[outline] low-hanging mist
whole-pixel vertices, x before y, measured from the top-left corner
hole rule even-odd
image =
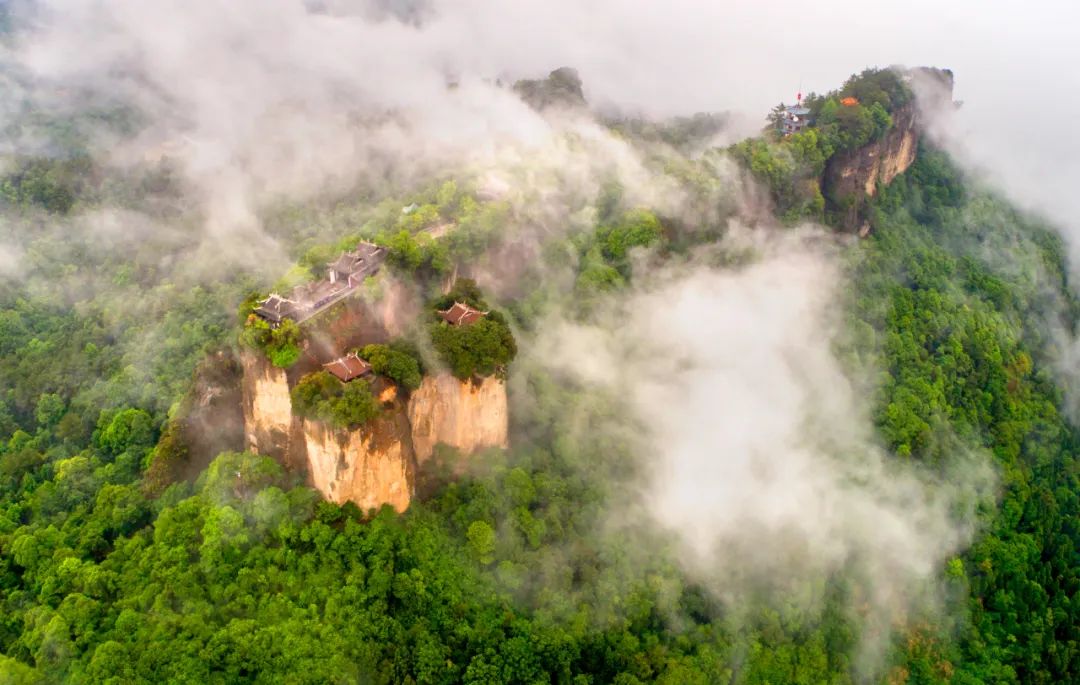
[[[678,0],[671,9],[601,3],[355,0],[138,3],[132,0],[15,2],[18,32],[2,45],[6,88],[0,104],[9,155],[56,157],[56,143],[37,129],[37,115],[58,120],[61,135],[75,132],[106,172],[139,180],[60,216],[31,208],[0,226],[0,285],[19,288],[0,330],[11,339],[12,409],[23,423],[11,449],[22,448],[38,424],[46,437],[63,412],[81,417],[59,428],[48,459],[68,458],[103,433],[98,412],[137,406],[165,426],[209,348],[234,341],[236,302],[250,290],[262,292],[313,245],[335,254],[343,236],[373,238],[376,215],[397,217],[416,187],[451,179],[504,205],[495,247],[453,266],[520,322],[521,358],[509,372],[515,423],[548,431],[519,429],[509,452],[479,457],[437,503],[390,525],[425,526],[438,505],[453,513],[431,525],[459,536],[442,546],[463,559],[480,546],[471,524],[488,521],[499,497],[530,502],[490,525],[501,546],[524,529],[530,558],[487,548],[470,560],[500,612],[589,627],[590,655],[634,610],[623,589],[651,583],[658,566],[678,566],[657,591],[656,635],[691,624],[742,628],[741,613],[785,605],[815,615],[838,586],[855,631],[861,673],[882,674],[894,630],[911,637],[911,617],[931,616],[950,587],[941,574],[977,538],[976,512],[1000,488],[986,446],[1022,422],[968,428],[953,453],[932,462],[890,453],[879,431],[878,364],[853,365],[845,354],[850,282],[843,256],[859,249],[821,228],[777,229],[763,192],[720,151],[689,155],[614,132],[584,111],[534,111],[508,85],[565,64],[580,70],[590,103],[603,111],[670,115],[708,109],[751,110],[750,124],[717,139],[758,131],[768,107],[797,90],[826,89],[869,61],[942,64],[958,71],[971,163],[1045,153],[1045,140],[996,148],[985,131],[1029,128],[975,96],[988,91],[986,73],[965,93],[964,41],[927,47],[957,13],[927,2],[876,10],[845,0],[845,22],[790,1],[743,8]],[[576,291],[581,246],[606,221],[637,208],[652,210],[663,222],[665,247],[631,254],[618,285],[598,295]],[[1054,183],[1012,185],[1014,195],[1060,219],[1072,202],[1056,191],[1072,179],[1074,160],[1064,159]],[[458,608],[468,603],[426,581],[441,576],[425,567],[393,575],[394,600],[435,595]],[[1046,307],[1060,336],[1062,367],[1068,372],[1079,358],[1061,298]],[[1007,367],[1009,393],[1030,383],[1018,360],[972,353],[980,367]],[[203,530],[216,536],[219,513],[237,540],[271,539],[262,523],[250,539],[236,512],[215,512]],[[618,460],[626,446],[625,482],[607,492],[591,461]],[[720,608],[686,609],[678,585],[701,586]],[[157,526],[148,512],[101,547]],[[792,41],[776,26],[806,21],[814,41]],[[438,668],[451,668],[447,653],[402,644]],[[347,577],[332,559],[325,578],[310,585],[319,592]],[[545,486],[559,517],[528,510]],[[407,281],[408,313],[419,312],[428,293]],[[617,399],[594,414],[582,410],[593,390]],[[713,242],[733,214],[754,228],[732,223],[718,243],[696,253],[687,243]],[[387,528],[348,521],[347,535],[378,535]],[[574,599],[603,597],[584,608],[543,596],[561,592]],[[634,550],[627,540],[657,540],[657,532],[673,544]],[[44,334],[34,328],[46,309],[61,322]],[[971,277],[971,264],[944,267],[938,254],[933,268]],[[46,510],[75,511],[43,489]],[[156,506],[174,515],[180,485]],[[510,471],[509,487],[488,496],[484,489]],[[995,268],[1021,254],[970,242],[997,252]],[[961,286],[974,303],[982,283],[973,276]],[[364,559],[372,588],[385,565]],[[605,524],[581,536],[571,529],[582,521]],[[17,426],[0,397],[0,426]],[[942,410],[932,429],[952,437]],[[958,151],[956,129],[937,141]],[[346,654],[334,635],[323,648]],[[125,458],[138,478],[136,447]],[[665,682],[683,682],[672,667]]]
[[[723,269],[696,263],[639,275],[638,285],[592,323],[549,322],[537,345],[538,357],[560,372],[625,399],[627,413],[623,428],[638,446],[640,479],[632,486],[638,501],[618,499],[607,514],[610,526],[626,529],[642,510],[677,540],[678,555],[687,570],[735,611],[752,597],[815,605],[822,598],[805,590],[840,572],[856,579],[866,655],[884,647],[869,636],[887,634],[915,609],[932,609],[940,594],[937,577],[945,560],[963,549],[974,536],[976,507],[993,498],[995,477],[986,458],[959,451],[940,472],[887,456],[873,430],[865,375],[874,370],[848,368],[836,356],[843,328],[841,310],[845,278],[834,241],[814,228],[787,234],[735,229],[725,242],[758,254],[740,267]]]

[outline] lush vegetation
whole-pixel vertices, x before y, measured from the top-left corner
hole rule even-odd
[[[489,313],[473,323],[452,326],[436,314],[428,329],[433,346],[443,361],[457,378],[465,380],[478,376],[504,375],[509,364],[516,357],[517,349],[516,342],[506,319],[500,312],[489,309],[475,283],[469,279],[459,279],[449,293],[437,299],[432,305],[434,310],[446,311],[457,301]]]
[[[443,321],[433,323],[429,330],[433,345],[453,374],[459,379],[466,380],[476,376],[500,375],[505,373],[507,366],[516,354],[516,342],[504,318],[497,312],[492,312],[479,321],[467,325],[453,326]]]
[[[582,305],[586,306],[594,299],[619,288],[626,284],[631,272],[631,256],[635,248],[648,248],[658,245],[664,238],[663,226],[654,212],[639,208],[627,211],[608,211],[593,231],[571,237],[572,249],[576,254],[579,266],[575,289]]]
[[[879,672],[856,663],[858,585],[842,575],[808,580],[792,594],[816,597],[818,611],[805,611],[796,600],[753,602],[732,610],[673,561],[669,532],[610,529],[609,504],[633,498],[630,476],[639,467],[621,399],[522,367],[518,381],[529,401],[515,408],[515,446],[472,458],[469,470],[439,451],[419,475],[421,496],[404,515],[325,503],[268,457],[225,451],[197,479],[169,484],[154,475],[164,455],[184,451],[174,427],[194,369],[210,350],[235,341],[235,324],[227,313],[256,283],[218,278],[212,286],[164,269],[160,254],[182,255],[187,240],[81,244],[67,222],[82,203],[97,202],[61,171],[45,171],[39,186],[72,188],[71,203],[52,191],[37,191],[32,177],[53,162],[15,165],[4,185],[11,221],[0,224],[0,244],[18,245],[26,256],[23,274],[0,287],[0,682],[666,683],[1068,683],[1080,680],[1080,437],[1063,412],[1062,391],[1051,373],[1048,319],[1071,329],[1080,311],[1069,289],[1061,241],[1056,236],[968,184],[939,152],[921,151],[919,162],[872,201],[870,238],[851,247],[844,354],[852,365],[881,371],[872,407],[879,435],[898,459],[915,460],[945,478],[957,453],[974,452],[994,460],[1001,480],[1001,501],[983,510],[975,544],[940,570],[943,613],[906,616]],[[509,307],[515,321],[536,321],[557,286],[569,302],[609,296],[634,278],[636,255],[658,258],[674,247],[717,233],[682,234],[647,211],[622,207],[614,190],[597,201],[595,224],[545,245],[545,268],[564,265],[557,285],[543,284]],[[305,233],[318,210],[269,226],[294,247],[302,269],[317,269],[339,246],[343,223],[369,234],[412,235],[453,216],[466,237],[442,236],[453,260],[491,246],[506,211],[444,183],[416,194],[418,209],[402,214],[400,201],[354,210],[327,210],[326,233]],[[460,377],[500,371],[514,356],[516,344],[503,315],[495,312],[471,327],[431,324],[434,346]],[[345,384],[322,372],[301,379],[292,393],[297,411],[344,427],[368,422],[379,409],[367,381]],[[821,212],[795,185],[783,185],[824,163],[820,142],[805,134],[777,143],[749,143],[740,150],[804,215]],[[361,351],[378,372],[409,388],[422,372],[415,351],[398,342]],[[241,336],[287,365],[296,334],[249,326]],[[458,280],[454,291],[432,303],[445,310],[455,300],[490,309],[474,282]],[[432,260],[409,261],[407,240],[394,267],[421,280],[440,270]],[[94,186],[145,211],[139,193],[124,183]],[[851,90],[865,107],[898,103],[887,87],[880,94]],[[681,167],[707,188],[707,166]]]
[[[17,160],[15,168],[7,174],[0,185],[0,198],[9,205],[22,208],[39,207],[55,214],[64,214],[71,210],[80,195],[91,181],[92,163],[89,157],[80,154],[67,159],[53,159],[36,157]]]
[[[820,186],[820,180],[829,156],[823,149],[817,129],[811,128],[802,132],[790,135],[781,141],[773,141],[763,138],[754,138],[741,141],[730,148],[733,155],[768,189],[782,220],[789,223],[805,218],[821,220],[824,216],[825,202]]]
[[[820,144],[827,157],[833,153],[855,149],[882,137],[892,125],[891,114],[909,103],[913,97],[911,90],[896,71],[889,69],[867,69],[847,80],[841,89],[822,95],[810,94],[804,102],[811,111],[811,117],[819,134]]]
[[[319,420],[337,428],[355,429],[360,427],[379,415],[380,405],[372,392],[370,383],[363,379],[355,379],[345,384],[327,371],[318,371],[306,375],[289,391],[293,409],[298,415]]]
[[[876,230],[856,271],[855,327],[876,340],[876,351],[886,371],[877,418],[883,436],[898,454],[936,465],[958,450],[973,446],[991,453],[997,461],[1004,487],[1000,510],[986,513],[983,535],[967,554],[950,565],[950,571],[970,592],[968,603],[971,621],[955,644],[943,632],[935,639],[924,637],[908,645],[906,667],[915,682],[1001,682],[1046,683],[1073,682],[1080,676],[1080,559],[1080,464],[1077,460],[1077,434],[1060,413],[1061,395],[1044,363],[1048,341],[1041,336],[1049,313],[1070,315],[1061,240],[990,197],[966,192],[963,182],[942,154],[923,150],[916,165],[882,194],[875,211]]]
[[[240,335],[240,339],[242,343],[255,349],[263,351],[274,366],[281,368],[289,368],[299,359],[301,352],[300,344],[301,334],[299,326],[289,318],[283,319],[277,327],[273,327],[265,320],[252,314],[247,319]]]
[[[420,361],[419,354],[414,345],[402,340],[397,340],[388,345],[380,344],[369,344],[359,351],[359,356],[371,364],[372,370],[379,375],[385,376],[407,390],[414,390],[420,387],[423,376],[423,368]]]

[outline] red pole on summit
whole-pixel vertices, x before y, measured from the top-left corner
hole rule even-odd
[[[802,95],[800,91],[797,95],[797,101],[801,104]]]

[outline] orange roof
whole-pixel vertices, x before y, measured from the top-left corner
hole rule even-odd
[[[487,314],[487,312],[482,312],[473,308],[466,304],[458,302],[456,302],[447,310],[441,310],[438,312],[442,317],[446,321],[452,325],[467,325],[475,322]]]
[[[840,100],[842,105],[850,107],[850,106],[854,106],[859,105],[858,99],[854,97],[846,97]]]
[[[354,354],[350,354],[323,365],[327,370],[343,382],[347,382],[371,372],[371,367],[369,363]]]

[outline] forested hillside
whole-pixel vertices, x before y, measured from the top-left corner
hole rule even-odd
[[[930,572],[941,601],[899,610],[878,640],[886,646],[868,663],[862,619],[870,603],[858,579],[841,572],[801,579],[778,598],[751,597],[737,605],[681,564],[673,533],[643,519],[623,528],[609,525],[613,504],[634,500],[648,459],[621,395],[533,362],[511,368],[513,446],[463,459],[443,449],[425,471],[419,497],[404,514],[330,504],[272,458],[248,453],[224,452],[197,478],[164,484],[147,477],[155,462],[183,451],[166,428],[182,409],[198,365],[216,350],[241,344],[236,310],[251,293],[271,287],[265,274],[238,268],[204,279],[182,232],[151,232],[134,250],[104,227],[85,242],[67,231],[94,211],[119,206],[165,223],[177,221],[180,189],[164,164],[146,177],[119,177],[82,156],[19,159],[0,185],[6,218],[0,244],[18,245],[15,268],[0,275],[0,680],[19,683],[668,683],[1063,683],[1080,681],[1080,442],[1055,375],[1051,323],[1070,328],[1078,312],[1059,236],[960,174],[943,152],[925,146],[915,165],[869,202],[872,232],[864,241],[835,241],[846,284],[835,348],[853,374],[873,377],[866,401],[888,458],[950,480],[959,454],[972,454],[994,474],[997,496],[978,503],[973,544]],[[695,159],[649,147],[664,183],[676,183],[686,200],[723,208],[694,221],[637,202],[615,181],[584,200],[537,240],[521,285],[494,296],[500,331],[513,327],[523,357],[558,308],[572,321],[593,321],[649,271],[704,251],[709,269],[736,270],[755,256],[724,244],[733,178],[720,150]],[[393,276],[437,296],[448,274],[521,237],[524,209],[508,200],[484,199],[469,182],[440,179],[419,190],[274,208],[266,223],[300,270],[315,268],[346,235],[370,238],[389,247]],[[806,202],[771,187],[785,219],[826,218],[820,192]],[[453,362],[459,376],[494,372],[505,359]],[[749,166],[773,147],[748,142],[735,151]],[[453,361],[454,339],[436,325],[435,348]],[[461,229],[443,239],[430,234],[446,221]],[[750,231],[795,231],[764,219]],[[886,129],[888,116],[865,115]]]

